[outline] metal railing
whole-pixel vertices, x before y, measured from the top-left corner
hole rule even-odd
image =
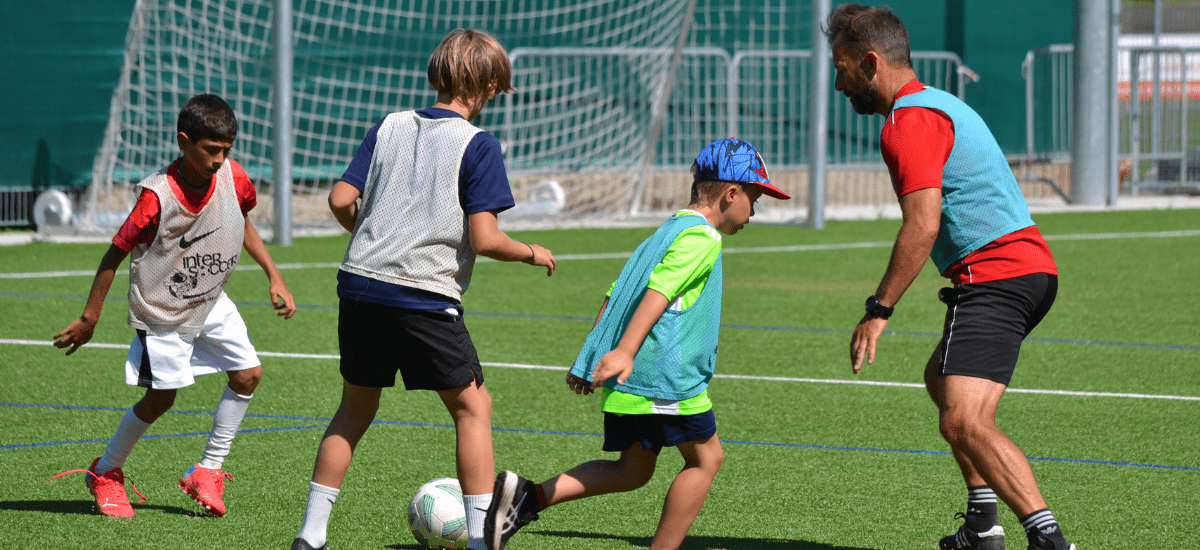
[[[1071,124],[1071,106],[1074,95],[1072,73],[1074,47],[1069,44],[1058,44],[1028,51],[1022,64],[1022,74],[1025,81],[1025,124],[1026,146],[1024,156],[1016,157],[1023,167],[1023,174],[1017,173],[1018,180],[1045,184],[1064,201],[1069,201],[1068,197],[1055,179],[1034,175],[1034,165],[1052,163],[1069,164]],[[1039,118],[1034,114],[1038,104],[1047,112]]]
[[[1136,196],[1139,190],[1157,188],[1200,188],[1200,81],[1200,48],[1172,46],[1118,47],[1119,86],[1111,92],[1116,100],[1117,157],[1122,179],[1130,194]],[[1033,165],[1041,163],[1070,163],[1073,87],[1073,44],[1057,44],[1027,52],[1022,68],[1025,84],[1026,147],[1024,155],[1016,158],[1025,165],[1027,177]]]
[[[1189,82],[1200,74],[1200,48],[1161,46],[1128,48],[1130,78],[1128,89],[1128,152],[1118,158],[1130,162],[1129,178],[1131,194],[1136,195],[1141,188],[1194,187],[1200,190],[1200,127],[1200,105],[1192,104],[1200,98],[1200,83]],[[1143,102],[1148,98],[1149,120],[1145,120]],[[1143,82],[1144,73],[1149,73],[1149,82]],[[1143,135],[1148,125],[1149,135]]]
[[[36,193],[33,187],[10,187],[0,188],[0,227],[26,227],[33,225],[32,212],[32,207],[36,197]]]
[[[729,53],[721,48],[684,48],[682,70],[697,74],[680,74],[671,101],[677,114],[670,116],[658,147],[656,166],[688,166],[698,149],[711,140],[736,134],[758,145],[770,166],[798,168],[807,163],[809,112],[813,91],[809,85],[814,71],[810,50],[758,50]],[[538,111],[533,114],[518,113],[517,99],[506,94],[500,130],[501,140],[510,144],[510,158],[518,171],[549,173],[556,169],[546,162],[589,162],[592,168],[611,166],[623,169],[622,158],[583,158],[570,152],[557,135],[547,136],[535,130],[548,119],[587,116],[602,118],[605,114],[581,113],[580,105],[589,100],[578,91],[590,82],[557,94],[575,93],[568,113]],[[883,119],[856,115],[832,88],[829,93],[834,96],[829,113],[830,158],[835,165],[882,167],[877,142]],[[544,60],[565,65],[569,59],[586,59],[588,63],[672,55],[671,48],[519,48],[509,52],[519,93],[529,93],[546,105],[550,90],[539,89],[540,81],[522,85],[517,80]],[[967,83],[978,78],[953,52],[915,51],[911,55],[915,71],[922,82],[964,98]],[[609,150],[601,136],[591,137],[591,152]],[[577,81],[602,77],[579,75]],[[831,65],[824,64],[823,70],[832,70]],[[631,102],[639,98],[617,98]],[[613,62],[602,66],[617,67]]]

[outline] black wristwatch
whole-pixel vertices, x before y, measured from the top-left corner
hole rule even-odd
[[[866,301],[865,306],[866,314],[872,316],[888,319],[894,313],[894,307],[887,307],[883,306],[875,295],[871,295]]]

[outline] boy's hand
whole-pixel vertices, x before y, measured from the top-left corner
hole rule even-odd
[[[75,320],[66,328],[54,336],[55,340],[54,345],[59,349],[71,347],[66,354],[68,356],[75,352],[77,349],[87,343],[93,336],[96,323],[81,317]]]
[[[587,380],[574,375],[569,372],[566,376],[566,382],[569,388],[577,394],[581,394],[585,395],[593,393],[594,389],[591,384]]]
[[[633,371],[633,356],[618,348],[602,356],[593,372],[593,380],[592,385],[593,389],[601,387],[606,380],[615,376],[618,384],[624,384]]]
[[[532,257],[524,263],[531,265],[547,267],[547,277],[551,276],[556,268],[556,261],[552,252],[538,244],[529,243],[528,245],[533,253]]]
[[[269,292],[274,309],[278,311],[277,316],[284,316],[287,320],[293,316],[297,309],[293,296],[285,283],[281,280],[270,284]]]

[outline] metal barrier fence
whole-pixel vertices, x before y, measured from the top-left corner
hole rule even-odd
[[[506,159],[510,170],[520,174],[557,173],[564,170],[623,171],[638,166],[642,158],[640,145],[650,130],[654,94],[658,92],[651,83],[637,77],[639,65],[661,64],[673,54],[672,48],[517,48],[510,52],[515,93],[502,95],[502,114],[484,113],[480,126],[498,128],[497,136],[506,146]],[[721,48],[684,48],[670,102],[674,109],[665,120],[655,157],[657,165],[689,166],[697,150],[728,131],[726,85],[731,56]]]
[[[1200,192],[1200,48],[1169,46],[1127,46],[1118,48],[1118,88],[1112,92],[1118,102],[1115,110],[1121,190],[1135,196],[1143,190],[1191,193]],[[1022,68],[1026,84],[1026,153],[1017,159],[1024,165],[1027,179],[1037,180],[1033,173],[1039,166],[1058,165],[1066,167],[1062,172],[1069,173],[1073,88],[1073,44],[1058,44],[1028,51]],[[1047,181],[1056,188],[1068,181]]]
[[[31,187],[7,187],[0,190],[0,227],[27,227],[32,225],[32,207],[36,197],[35,190]]]
[[[497,136],[506,146],[506,158],[517,197],[546,177],[560,179],[573,199],[593,204],[622,193],[611,186],[602,193],[595,191],[593,181],[574,183],[586,174],[624,174],[643,166],[640,152],[621,148],[629,141],[637,141],[650,131],[652,89],[636,79],[627,78],[628,66],[671,56],[671,48],[518,48],[510,52],[516,93],[502,96],[502,108],[485,116],[481,126],[495,128]],[[645,204],[660,208],[677,206],[680,184],[672,174],[686,174],[697,151],[710,141],[734,135],[754,143],[762,153],[774,180],[779,178],[799,209],[806,205],[812,117],[814,70],[833,70],[827,60],[814,67],[810,50],[753,50],[730,53],[720,48],[684,48],[660,135],[656,137],[648,182],[635,190]],[[830,204],[877,205],[894,203],[889,177],[877,147],[883,117],[857,115],[841,93],[829,88],[827,171],[842,173],[827,184]],[[967,83],[976,77],[954,53],[919,51],[910,54],[920,81],[964,98]],[[615,118],[628,122],[620,125],[593,123]]]
[[[810,50],[771,50],[739,51],[731,56],[721,48],[685,48],[671,99],[672,111],[655,156],[655,164],[661,167],[689,166],[696,152],[711,140],[736,134],[758,145],[770,165],[795,167],[807,163],[809,111],[813,67]],[[574,168],[585,157],[591,165],[628,166],[632,159],[604,155],[609,143],[621,139],[622,135],[590,136],[581,119],[610,115],[592,107],[601,100],[592,99],[595,92],[607,92],[605,97],[629,109],[638,101],[649,103],[636,82],[631,89],[616,89],[627,84],[605,80],[629,60],[671,55],[671,48],[518,48],[509,53],[518,94],[506,95],[498,137],[505,142],[517,145],[506,153],[514,171],[550,173],[563,167]],[[881,118],[857,115],[833,89],[830,115],[831,159],[836,164],[881,163],[876,141],[883,122]],[[927,84],[965,98],[965,84],[975,76],[953,52],[914,51],[911,56],[918,77]],[[537,72],[554,63],[554,72],[580,75],[571,89],[547,89],[537,79]],[[522,101],[542,103],[535,110],[517,108]],[[543,131],[548,127],[567,128],[563,132]]]
[[[1159,46],[1128,49],[1130,78],[1128,87],[1117,96],[1128,102],[1128,120],[1123,122],[1123,136],[1128,144],[1120,158],[1129,164],[1128,178],[1131,194],[1136,195],[1141,189],[1178,190],[1193,188],[1200,192],[1200,102],[1200,83],[1192,79],[1200,79],[1200,48],[1186,48]]]

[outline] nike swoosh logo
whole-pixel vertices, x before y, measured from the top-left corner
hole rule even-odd
[[[191,240],[187,240],[186,235],[182,236],[179,243],[180,248],[186,249],[196,242],[206,237],[219,230],[221,228],[219,227],[211,231],[203,234]]]

